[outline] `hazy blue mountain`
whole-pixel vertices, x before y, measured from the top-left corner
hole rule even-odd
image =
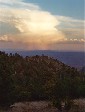
[[[81,69],[81,71],[85,73],[85,67],[84,65]]]
[[[28,51],[11,51],[7,50],[6,52],[8,53],[12,53],[10,52],[15,53],[16,52],[25,57],[26,56],[43,55],[42,54],[53,57],[54,58],[59,60],[68,65],[75,67],[79,69],[83,67],[84,65],[85,67],[85,57],[84,59],[85,55],[85,52],[63,52],[57,51],[43,50]]]

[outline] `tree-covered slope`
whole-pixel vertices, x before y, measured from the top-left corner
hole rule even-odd
[[[22,101],[41,100],[56,100],[56,99],[60,101],[68,99],[71,99],[79,97],[85,97],[85,76],[83,73],[79,72],[74,68],[70,67],[71,66],[66,65],[58,60],[56,60],[50,57],[42,55],[43,56],[38,56],[38,55],[30,57],[28,57],[28,56],[24,58],[18,54],[17,53],[13,54],[9,54],[9,55],[3,52],[0,52],[0,105],[9,105],[15,102]]]

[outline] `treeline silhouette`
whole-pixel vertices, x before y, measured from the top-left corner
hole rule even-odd
[[[61,108],[61,102],[64,101],[67,103],[67,108],[70,103],[71,100],[76,98],[85,97],[85,76],[84,72],[80,72],[76,69],[65,64],[48,56],[43,56],[45,55],[40,56],[36,55],[36,56],[29,57],[27,56],[24,58],[18,54],[17,53],[13,54],[12,53],[8,54],[5,53],[0,51],[0,106],[7,106],[13,104],[14,102],[27,101],[44,100],[48,100],[52,101],[55,106],[58,106],[58,108]]]

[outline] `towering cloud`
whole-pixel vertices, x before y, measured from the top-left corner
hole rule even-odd
[[[23,48],[28,49],[50,49],[50,46],[56,45],[55,43],[63,43],[64,40],[67,44],[67,42],[79,41],[85,41],[83,37],[84,32],[83,31],[83,21],[81,20],[76,20],[72,18],[68,17],[60,16],[56,15],[52,15],[50,12],[44,11],[37,5],[29,3],[26,3],[21,0],[6,0],[4,1],[0,0],[0,43],[2,46],[2,41],[6,43],[3,44],[7,46],[7,41],[10,46],[11,46],[10,42],[14,43],[13,46],[15,49],[15,43],[16,45],[16,46],[22,48],[21,46],[22,44]],[[53,49],[56,49],[57,46],[53,46],[56,47]],[[75,31],[76,33],[76,34],[74,33]],[[72,39],[71,37],[72,35]],[[21,45],[20,44],[21,42]]]

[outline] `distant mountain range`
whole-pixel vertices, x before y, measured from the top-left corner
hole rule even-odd
[[[11,52],[13,53],[17,52],[18,53],[24,57],[27,56],[31,56],[40,55],[41,56],[43,54],[54,58],[59,60],[68,65],[74,67],[78,69],[81,69],[84,65],[85,67],[85,57],[84,59],[85,55],[85,52],[63,52],[57,51],[43,50],[28,51],[18,51],[6,50],[7,53],[11,53]]]

